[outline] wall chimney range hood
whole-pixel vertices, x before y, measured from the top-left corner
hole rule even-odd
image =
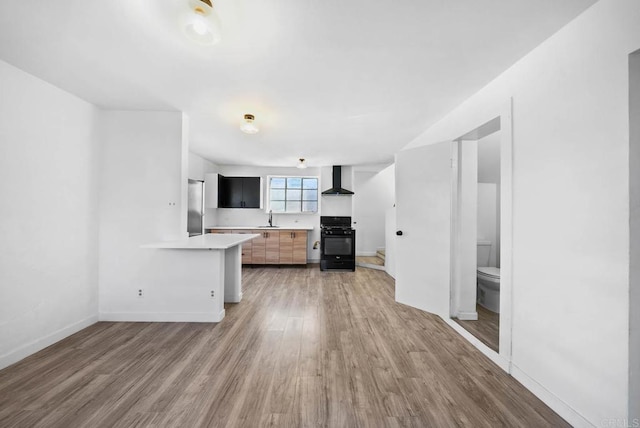
[[[322,195],[352,195],[355,193],[349,190],[348,190],[341,187],[341,166],[333,166],[333,187],[322,192]]]

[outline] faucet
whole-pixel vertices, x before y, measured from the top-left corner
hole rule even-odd
[[[269,213],[268,223],[270,227],[273,227],[272,210],[270,210]]]

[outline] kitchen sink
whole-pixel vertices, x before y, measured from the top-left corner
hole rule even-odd
[[[267,225],[265,226],[258,226],[258,228],[278,228],[281,226],[274,226],[276,225],[272,226]]]

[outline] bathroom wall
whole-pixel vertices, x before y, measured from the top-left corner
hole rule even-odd
[[[497,261],[497,253],[496,248],[498,240],[498,236],[499,224],[497,225],[497,187],[496,183],[477,183],[478,190],[477,199],[477,235],[478,241],[485,240],[491,242],[491,251],[488,266],[498,266]],[[478,266],[484,266],[485,262],[478,260]]]
[[[512,99],[513,173],[512,352],[511,371],[515,377],[575,426],[598,426],[614,417],[621,421],[629,415],[629,309],[630,305],[629,284],[629,54],[640,47],[640,3],[636,0],[601,0],[415,139],[407,148],[453,140],[498,116]]]
[[[493,226],[487,229],[489,225],[483,226],[483,230],[488,230],[493,231],[490,238],[486,236],[492,242],[491,255],[491,266],[500,267],[500,206],[501,202],[500,197],[500,185],[501,181],[500,166],[500,144],[501,132],[496,132],[478,140],[478,183],[486,183],[493,184],[495,188],[495,195],[492,199],[494,206],[493,208],[483,206],[482,208],[484,215],[493,215]],[[481,239],[483,234],[479,231],[478,237]]]

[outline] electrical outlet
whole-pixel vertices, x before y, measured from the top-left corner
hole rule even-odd
[[[136,295],[140,298],[143,297],[143,291],[142,289],[138,289],[138,294]]]
[[[211,298],[215,298],[215,291],[213,290],[211,290],[210,295]]]

